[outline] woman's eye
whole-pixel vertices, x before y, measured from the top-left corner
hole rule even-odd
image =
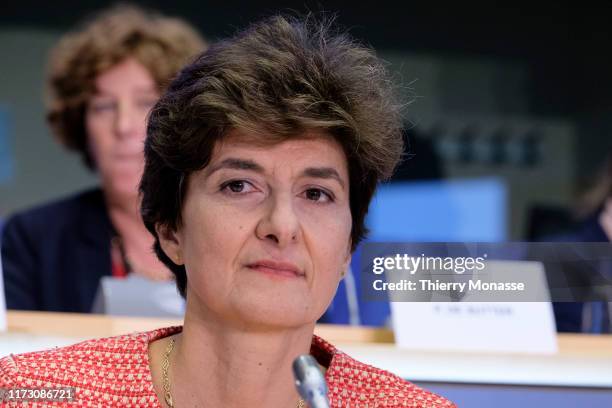
[[[233,180],[228,182],[227,182],[222,185],[222,190],[228,190],[233,193],[246,193],[253,190],[253,186],[249,182],[242,180]]]
[[[315,188],[311,188],[305,191],[305,195],[308,200],[310,200],[323,203],[324,202],[332,202],[333,198],[331,194],[321,189]]]
[[[148,111],[149,110],[154,106],[157,101],[157,99],[146,99],[144,100],[139,100],[137,103],[140,108]]]
[[[105,112],[113,110],[115,107],[115,103],[110,101],[106,102],[95,102],[91,104],[91,110],[96,113]]]

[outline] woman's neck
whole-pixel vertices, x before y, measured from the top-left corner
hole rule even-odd
[[[112,219],[113,217],[132,224],[142,223],[139,211],[140,205],[140,200],[137,194],[129,194],[131,195],[114,193],[108,188],[103,187],[106,206]]]
[[[110,219],[117,233],[121,239],[124,252],[133,270],[137,273],[152,279],[160,280],[171,279],[171,272],[158,260],[152,249],[154,242],[154,238],[146,228],[142,220],[139,210],[140,203],[138,196],[128,197],[121,197],[107,196],[106,200],[106,204]]]
[[[294,359],[300,354],[309,353],[314,328],[314,324],[292,329],[261,331],[246,330],[242,327],[233,327],[203,318],[206,314],[194,313],[190,314],[188,306],[183,332],[177,339],[171,363],[171,388],[176,407],[193,406],[216,407],[240,407],[251,406],[292,408],[297,406],[299,399],[294,383],[291,366]]]

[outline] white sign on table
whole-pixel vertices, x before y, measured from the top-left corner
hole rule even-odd
[[[500,266],[504,269],[511,268],[538,278],[529,280],[537,282],[541,295],[537,297],[543,301],[536,302],[476,302],[477,297],[465,296],[461,302],[391,302],[392,319],[396,342],[399,347],[428,350],[490,352],[531,353],[552,354],[557,352],[556,327],[551,303],[545,299],[549,299],[548,290],[543,265],[537,262],[501,261]]]

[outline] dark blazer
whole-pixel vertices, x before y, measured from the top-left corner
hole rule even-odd
[[[1,253],[7,308],[14,309],[89,313],[99,284],[100,277],[111,274],[110,241],[113,234],[113,228],[106,210],[102,190],[96,189],[83,192],[71,197],[16,214],[8,219],[3,229]]]

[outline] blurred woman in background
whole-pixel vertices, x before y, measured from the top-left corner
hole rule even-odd
[[[100,187],[14,215],[5,225],[2,242],[2,258],[7,307],[13,309],[77,312],[90,312],[100,278],[107,275],[122,276],[132,272],[154,279],[171,279],[171,273],[152,253],[153,238],[144,226],[139,214],[138,184],[144,168],[143,144],[146,131],[146,116],[177,71],[205,48],[205,42],[195,30],[183,21],[144,11],[132,6],[119,6],[101,13],[79,30],[65,35],[51,53],[48,74],[48,121],[57,139],[66,147],[79,153],[87,167],[99,175]]]

